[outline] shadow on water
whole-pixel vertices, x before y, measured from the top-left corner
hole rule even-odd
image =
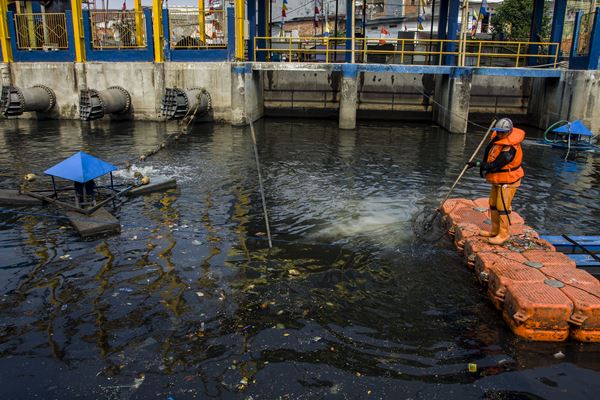
[[[156,176],[175,176],[182,186],[176,191],[133,199],[117,210],[123,229],[122,235],[82,242],[53,209],[17,209],[30,214],[3,213],[0,222],[0,393],[3,398],[211,398],[466,398],[502,399],[589,398],[599,390],[600,346],[570,342],[557,344],[526,342],[512,335],[449,243],[413,244],[410,222],[416,211],[438,202],[482,136],[480,131],[467,136],[449,135],[427,124],[365,125],[356,131],[339,131],[331,121],[261,120],[256,127],[275,247],[267,248],[250,137],[247,130],[221,125],[196,124],[190,132],[134,169]],[[20,174],[38,172],[81,149],[112,162],[122,163],[157,146],[177,126],[151,123],[91,124],[4,120],[0,134],[1,186],[14,187]],[[574,164],[548,148],[525,146],[527,178],[514,206],[540,232],[598,234],[600,215],[600,161],[595,155],[582,156]],[[457,190],[457,196],[485,196],[487,187],[472,173]],[[468,372],[467,364],[476,363],[478,372]],[[554,357],[561,350],[565,358]]]

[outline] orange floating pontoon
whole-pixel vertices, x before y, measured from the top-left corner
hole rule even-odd
[[[463,252],[467,266],[473,268],[480,283],[487,286],[488,295],[495,306],[502,311],[504,319],[515,334],[531,340],[542,341],[564,341],[570,336],[576,340],[588,342],[600,342],[600,282],[587,272],[577,269],[574,261],[565,255],[556,251],[553,245],[540,237],[534,229],[526,225],[522,218],[515,212],[511,213],[511,240],[500,246],[488,244],[487,238],[479,236],[479,229],[490,229],[487,198],[472,200],[458,198],[447,200],[441,208],[444,215],[442,220],[449,233],[453,237],[456,248]]]

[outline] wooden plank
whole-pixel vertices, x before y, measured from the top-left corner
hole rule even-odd
[[[0,205],[17,206],[32,206],[41,205],[42,201],[38,199],[28,196],[24,194],[19,194],[18,190],[14,190],[0,189]]]
[[[65,213],[74,227],[82,237],[87,237],[99,235],[112,234],[120,232],[121,227],[118,220],[104,208],[100,208],[89,216],[72,211]]]
[[[172,179],[158,180],[159,181],[149,183],[149,184],[141,186],[134,188],[127,193],[131,197],[133,197],[147,194],[155,192],[163,192],[169,189],[173,189],[177,187],[176,179]]]

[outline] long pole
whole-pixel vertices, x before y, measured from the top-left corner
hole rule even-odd
[[[461,172],[444,198],[440,205],[438,209],[440,209],[450,196],[458,183],[462,178],[466,171],[469,167],[468,165],[476,156],[485,142],[489,136],[496,122],[496,119],[493,119],[486,133],[481,141],[463,168]]]
[[[267,234],[269,248],[272,248],[272,243],[270,229],[269,221],[264,192],[262,176],[260,166],[259,158],[253,124],[252,117],[250,117],[250,127],[253,144],[255,158],[258,175],[259,183],[259,188],[261,197],[263,212]]]

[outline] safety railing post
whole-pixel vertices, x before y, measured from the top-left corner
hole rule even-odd
[[[401,39],[401,64],[404,64],[404,57],[405,43],[405,39]]]
[[[74,37],[74,42],[75,54],[76,62],[85,62],[85,57],[84,36],[83,27],[82,4],[82,0],[71,0],[72,23],[73,27]]]
[[[0,45],[2,50],[2,54],[3,62],[8,63],[13,61],[11,42],[9,34],[7,19],[8,17],[8,13],[7,0],[0,0]]]
[[[329,42],[327,38],[325,40],[325,62],[328,63],[329,63]]]
[[[164,37],[163,24],[162,1],[160,0],[153,0],[152,5],[153,34],[154,36],[154,61],[158,63],[164,62]]]
[[[292,38],[290,35],[289,40],[289,57],[288,62],[292,62]]]
[[[198,13],[199,33],[199,37],[201,42],[205,44],[206,44],[206,38],[205,17],[205,7],[204,0],[198,0]]]
[[[140,47],[144,45],[144,32],[145,28],[144,19],[143,8],[142,10],[141,0],[134,0],[135,23],[136,46]]]

